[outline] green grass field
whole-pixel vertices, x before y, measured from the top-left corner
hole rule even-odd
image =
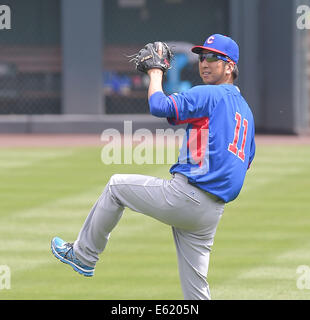
[[[126,209],[123,217],[113,232],[105,252],[101,255],[93,278],[86,278],[76,273],[69,267],[57,261],[50,252],[50,239],[57,235],[69,241],[74,241],[92,205],[100,194],[111,175],[115,173],[138,173],[168,178],[169,165],[104,165],[100,158],[101,149],[93,147],[73,148],[20,148],[0,149],[0,265],[8,265],[11,271],[11,289],[0,289],[0,299],[135,299],[183,299],[178,277],[176,254],[170,227],[142,215]],[[211,256],[208,279],[213,299],[310,299],[310,289],[298,289],[296,283],[298,276],[296,270],[299,265],[310,265],[310,146],[257,146],[256,158],[246,178],[244,187],[238,199],[227,205],[217,232]]]

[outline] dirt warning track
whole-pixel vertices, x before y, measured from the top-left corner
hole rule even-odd
[[[62,147],[95,146],[101,146],[105,144],[101,139],[100,135],[86,134],[22,134],[0,134],[0,148],[31,147]],[[292,135],[256,135],[255,139],[257,145],[310,145],[310,135],[302,135],[298,136]]]

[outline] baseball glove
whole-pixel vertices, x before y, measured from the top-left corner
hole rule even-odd
[[[129,61],[135,63],[136,69],[142,72],[147,73],[149,69],[157,68],[162,70],[164,74],[170,69],[171,61],[173,55],[171,50],[167,44],[163,42],[155,42],[153,43],[149,43],[136,54],[132,56],[134,57]]]

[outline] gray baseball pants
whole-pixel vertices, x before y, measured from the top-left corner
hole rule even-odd
[[[88,266],[95,267],[99,255],[105,248],[111,232],[121,218],[125,207],[152,217],[172,227],[173,234],[177,252],[179,273],[183,294],[185,300],[211,299],[208,283],[206,279],[208,271],[210,250],[213,243],[217,226],[224,209],[224,202],[212,195],[188,183],[187,178],[180,174],[175,174],[170,181],[149,176],[130,174],[116,174],[111,177],[103,192],[91,210],[74,244],[74,251],[77,257]]]

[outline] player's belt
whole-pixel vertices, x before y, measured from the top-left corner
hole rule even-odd
[[[223,202],[224,203],[220,198],[215,195],[200,188],[196,185],[193,183],[191,183],[185,175],[178,173],[174,173],[173,176],[177,179],[183,181],[183,182],[191,185],[198,189],[204,193],[208,195],[207,196],[215,201],[219,202]]]
[[[187,183],[189,183],[188,180],[188,179],[185,175],[178,173],[174,173],[173,176]]]

